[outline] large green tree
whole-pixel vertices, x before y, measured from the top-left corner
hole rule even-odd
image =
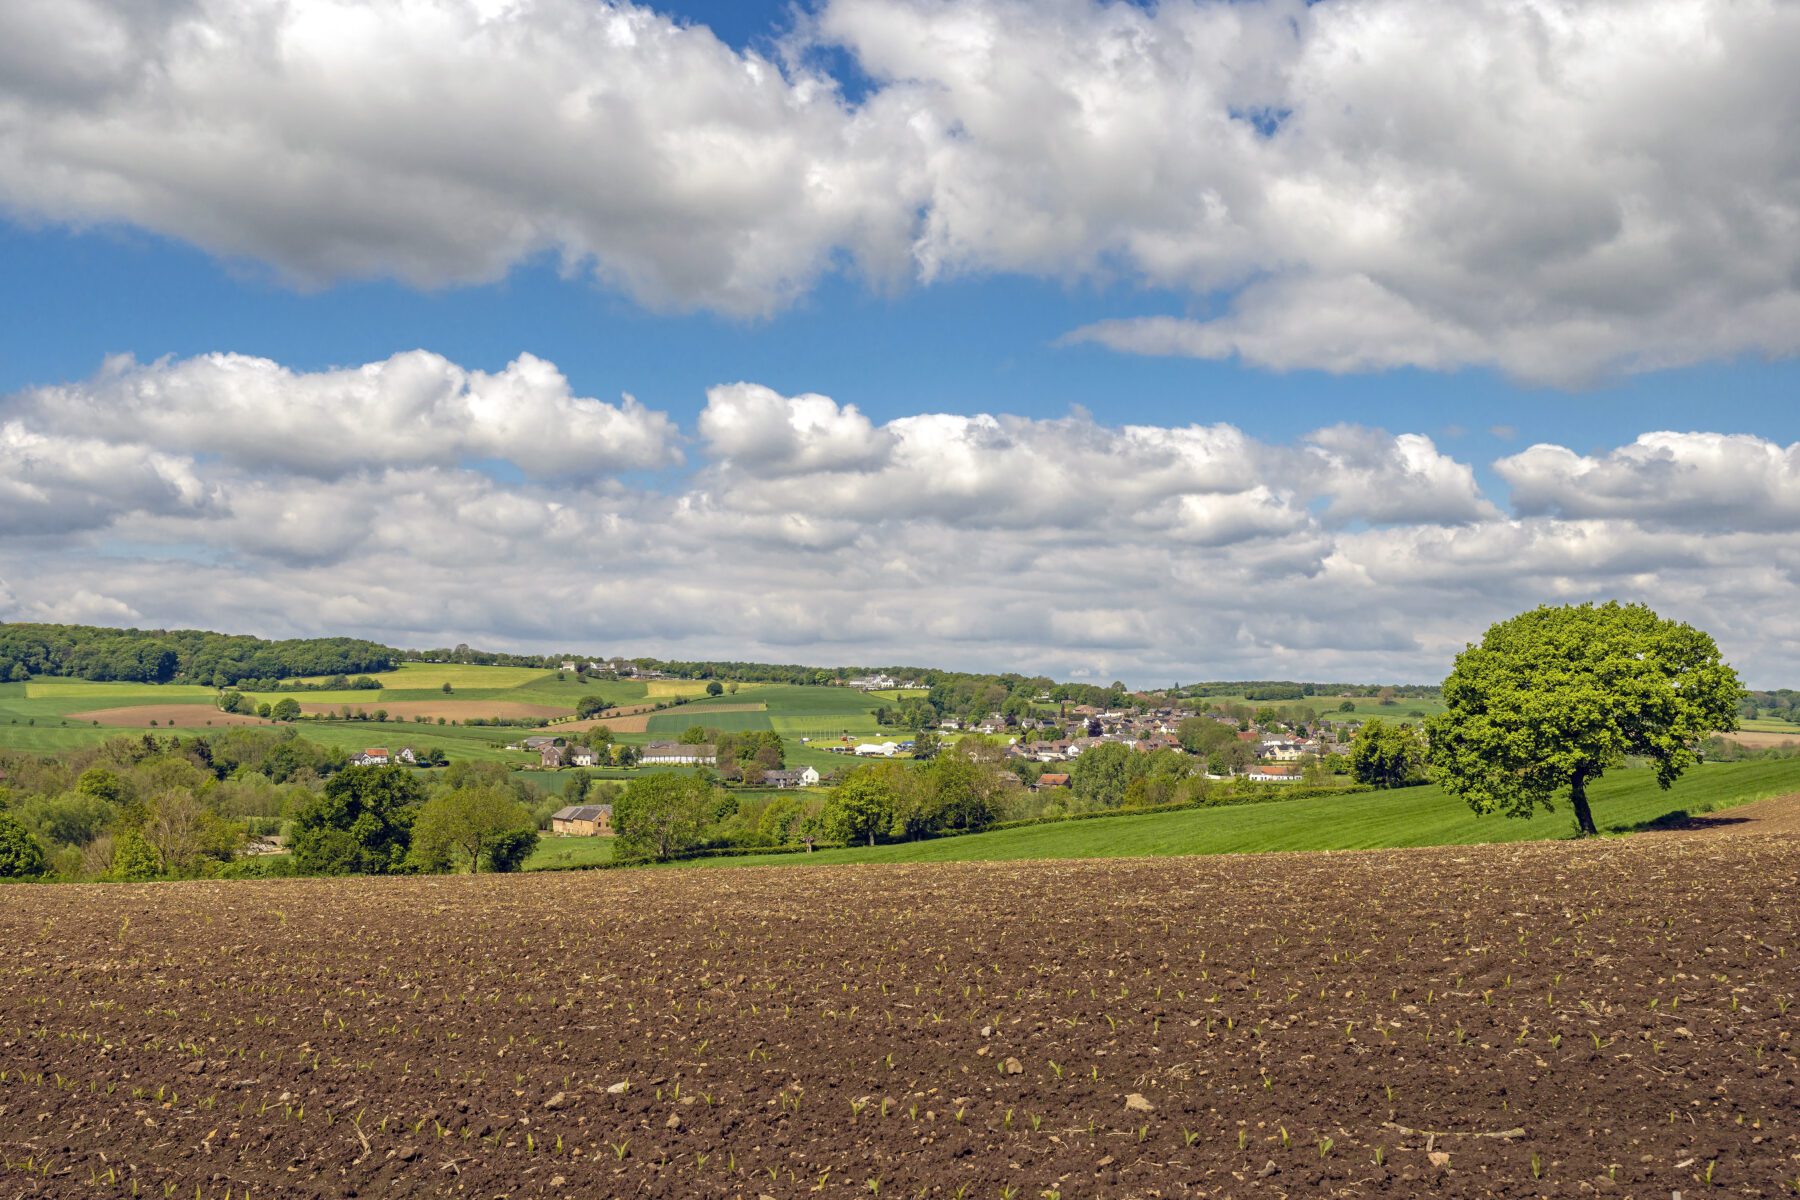
[[[1443,689],[1447,711],[1428,722],[1429,761],[1446,790],[1465,799],[1476,812],[1528,817],[1566,791],[1580,835],[1597,833],[1585,789],[1628,756],[1646,759],[1665,788],[1699,759],[1695,746],[1709,733],[1736,728],[1742,687],[1710,636],[1686,624],[1660,618],[1646,606],[1611,603],[1538,608],[1497,624],[1459,655]]]
[[[651,859],[664,862],[699,844],[706,826],[717,816],[720,801],[712,785],[694,775],[658,774],[633,780],[614,803],[613,824],[616,836],[615,853],[620,859]]]
[[[321,794],[296,813],[292,837],[294,864],[304,872],[319,874],[389,873],[403,869],[409,851],[411,827],[426,790],[414,772],[399,766],[355,766],[331,776]]]
[[[832,790],[823,810],[823,821],[828,836],[846,842],[865,841],[873,847],[877,834],[888,831],[900,806],[902,777],[896,764],[882,764],[862,767],[854,771]]]
[[[1358,731],[1352,743],[1350,758],[1354,776],[1358,782],[1381,788],[1400,787],[1420,779],[1424,768],[1425,746],[1417,730],[1408,725],[1392,724],[1378,718],[1367,721]]]
[[[510,842],[519,831],[535,832],[533,816],[504,789],[489,785],[450,789],[423,804],[412,827],[412,855],[415,862],[430,869],[458,858],[465,862],[472,873],[478,873],[485,863],[493,867],[492,850],[505,839]]]

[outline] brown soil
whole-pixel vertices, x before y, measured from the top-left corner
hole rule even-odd
[[[300,703],[301,712],[311,715],[333,715],[341,713],[345,707],[372,713],[379,709],[386,711],[392,719],[404,720],[419,717],[434,719],[463,720],[474,718],[549,718],[567,714],[568,707],[509,701],[463,700],[438,701],[331,703]]]
[[[766,704],[713,704],[699,709],[679,708],[656,710],[654,706],[617,709],[604,716],[579,721],[557,724],[556,730],[585,730],[604,725],[616,733],[644,733],[648,731],[648,723],[651,717],[662,714],[676,714],[691,712],[694,724],[704,725],[708,714],[726,712],[765,711]]]
[[[159,705],[128,706],[67,714],[69,720],[96,721],[105,726],[147,727],[153,720],[159,726],[177,725],[188,727],[203,727],[207,725],[265,725],[271,722],[252,716],[223,712],[207,704],[163,704]]]
[[[1715,835],[1771,834],[1800,838],[1800,794],[1791,794],[1767,799],[1709,814],[1700,814],[1667,824],[1656,832]]]
[[[606,1197],[1279,1197],[1774,1196],[1800,1173],[1800,1099],[1793,1004],[1800,999],[1800,839],[1752,834],[1330,854],[1048,863],[684,870],[527,876],[10,888],[1,907],[0,1195]]]

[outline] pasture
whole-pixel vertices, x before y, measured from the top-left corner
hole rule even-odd
[[[1302,850],[1340,850],[1496,843],[1568,838],[1573,830],[1566,809],[1527,820],[1474,816],[1463,802],[1430,785],[1388,791],[1041,824],[969,835],[864,848],[821,850],[809,855],[766,855],[702,861],[720,866],[967,861],[1197,855]],[[1772,796],[1800,792],[1800,759],[1703,764],[1664,793],[1648,769],[1614,771],[1589,790],[1600,829],[1621,832],[1679,812],[1719,811]]]

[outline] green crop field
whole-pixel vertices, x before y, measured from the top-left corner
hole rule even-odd
[[[1743,732],[1760,732],[1784,734],[1791,733],[1800,738],[1800,724],[1772,717],[1763,717],[1743,720],[1740,727]]]
[[[699,725],[730,733],[772,729],[771,719],[766,712],[724,711],[713,711],[697,706],[690,705],[650,717],[647,726],[649,737],[656,739],[678,736],[692,726]]]
[[[874,848],[821,851],[808,855],[775,855],[699,861],[707,865],[781,865],[1186,855],[1292,850],[1364,849],[1515,841],[1569,837],[1572,823],[1565,808],[1527,820],[1474,816],[1462,802],[1429,786],[1384,792],[1059,823]],[[1589,790],[1601,830],[1620,831],[1679,810],[1719,809],[1800,790],[1800,759],[1708,764],[1693,770],[1670,791],[1661,791],[1649,770],[1617,770]]]
[[[1205,707],[1224,704],[1244,705],[1255,709],[1269,708],[1281,713],[1301,708],[1310,708],[1323,717],[1342,719],[1379,717],[1392,721],[1419,720],[1418,714],[1429,717],[1445,711],[1441,695],[1435,693],[1425,696],[1399,696],[1391,705],[1382,705],[1376,697],[1348,697],[1322,694],[1295,700],[1251,700],[1241,695],[1203,697],[1188,703],[1198,703]],[[1354,708],[1349,712],[1339,712],[1340,707],[1347,699]]]

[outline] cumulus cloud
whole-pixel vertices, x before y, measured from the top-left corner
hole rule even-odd
[[[99,374],[83,383],[39,389],[16,398],[12,408],[30,413],[35,424],[64,433],[108,428],[121,438],[167,449],[215,454],[248,468],[270,467],[329,477],[373,466],[498,459],[535,475],[592,476],[620,470],[663,467],[680,461],[675,427],[665,414],[649,411],[628,395],[617,405],[576,396],[554,364],[524,353],[497,374],[465,369],[434,353],[412,351],[354,368],[299,373],[267,359],[226,353],[141,364],[127,357],[109,361]]]
[[[1800,636],[1769,620],[1800,582],[1800,451],[1737,435],[1656,433],[1590,456],[1542,444],[1493,464],[1513,493],[1504,505],[1482,494],[1473,469],[1423,435],[1340,425],[1274,444],[1229,425],[1105,425],[1082,411],[1055,419],[922,412],[877,424],[840,399],[739,383],[713,389],[696,426],[697,463],[643,480],[530,473],[531,421],[480,417],[481,407],[573,403],[552,364],[522,359],[500,384],[428,355],[400,355],[371,367],[315,375],[229,355],[147,366],[114,363],[96,381],[0,399],[0,618],[194,625],[283,635],[349,633],[407,645],[483,645],[824,662],[916,662],[1151,683],[1198,677],[1432,679],[1486,623],[1543,601],[1637,598],[1712,630],[1758,683],[1790,683],[1800,672]],[[329,414],[317,395],[355,386],[366,429],[400,433],[328,469],[306,445],[271,454],[245,438],[260,411]],[[431,436],[451,410],[490,433]],[[682,435],[662,413],[642,414],[664,448]],[[305,440],[304,430],[272,424],[270,441]],[[229,381],[240,367],[258,382],[248,393]],[[500,448],[526,470],[493,469]],[[335,444],[335,425],[313,435],[318,447]]]
[[[1800,525],[1800,444],[1782,446],[1756,436],[1693,432],[1652,432],[1602,456],[1580,455],[1565,447],[1541,444],[1499,461],[1495,470],[1511,485],[1513,505],[1520,511],[1574,517],[1618,517],[1690,528],[1787,529]]]
[[[628,2],[435,0],[374,6],[338,0],[27,1],[0,8],[0,204],[35,221],[135,223],[312,283],[383,275],[432,287],[494,280],[527,258],[548,253],[649,305],[763,315],[791,303],[842,262],[881,284],[1003,272],[1146,285],[1190,295],[1189,311],[1097,323],[1070,336],[1123,350],[1343,371],[1480,365],[1559,384],[1746,353],[1788,355],[1800,348],[1800,102],[1800,8],[1775,0],[1486,0],[1454,5],[1415,0],[1105,3],[1100,0],[825,0],[770,58]],[[844,53],[872,85],[853,104],[817,63],[821,49]]]

